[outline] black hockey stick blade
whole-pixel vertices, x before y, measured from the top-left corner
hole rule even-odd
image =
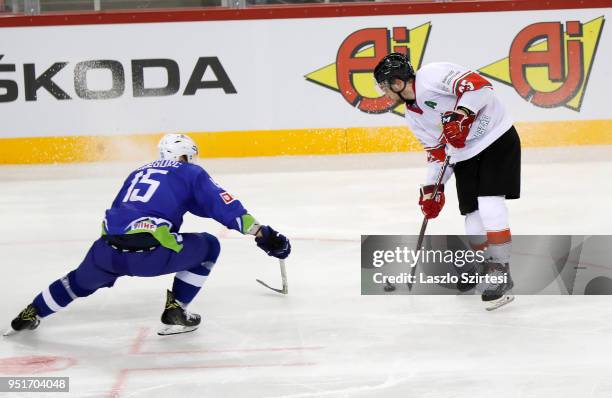
[[[383,289],[386,292],[391,292],[396,290],[396,287],[387,280],[386,283],[386,284]]]

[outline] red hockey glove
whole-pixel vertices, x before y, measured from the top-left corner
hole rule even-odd
[[[420,190],[420,195],[419,204],[424,215],[428,219],[436,218],[439,214],[445,202],[444,190],[444,186],[445,185],[441,184],[434,199],[433,194],[435,185],[422,186]]]
[[[449,144],[456,148],[461,148],[465,147],[465,142],[470,130],[472,124],[475,118],[475,114],[465,115],[456,111],[447,111],[442,116],[443,134]]]

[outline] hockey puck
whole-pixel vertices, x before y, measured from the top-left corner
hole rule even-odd
[[[388,284],[384,286],[384,291],[387,292],[391,292],[397,289],[396,288],[394,285]]]

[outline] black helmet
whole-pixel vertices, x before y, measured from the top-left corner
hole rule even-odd
[[[406,82],[410,79],[415,77],[415,73],[407,55],[399,53],[390,53],[380,60],[374,71],[374,76],[378,85],[385,82],[391,85],[393,77]]]

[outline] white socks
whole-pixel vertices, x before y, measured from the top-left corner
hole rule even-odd
[[[511,235],[509,226],[508,213],[503,196],[487,196],[483,197],[478,197],[478,202],[479,210],[466,215],[465,222],[465,230],[471,245],[474,250],[482,250],[488,245],[487,256],[491,258],[493,262],[504,263],[508,263],[510,259],[511,241]]]

